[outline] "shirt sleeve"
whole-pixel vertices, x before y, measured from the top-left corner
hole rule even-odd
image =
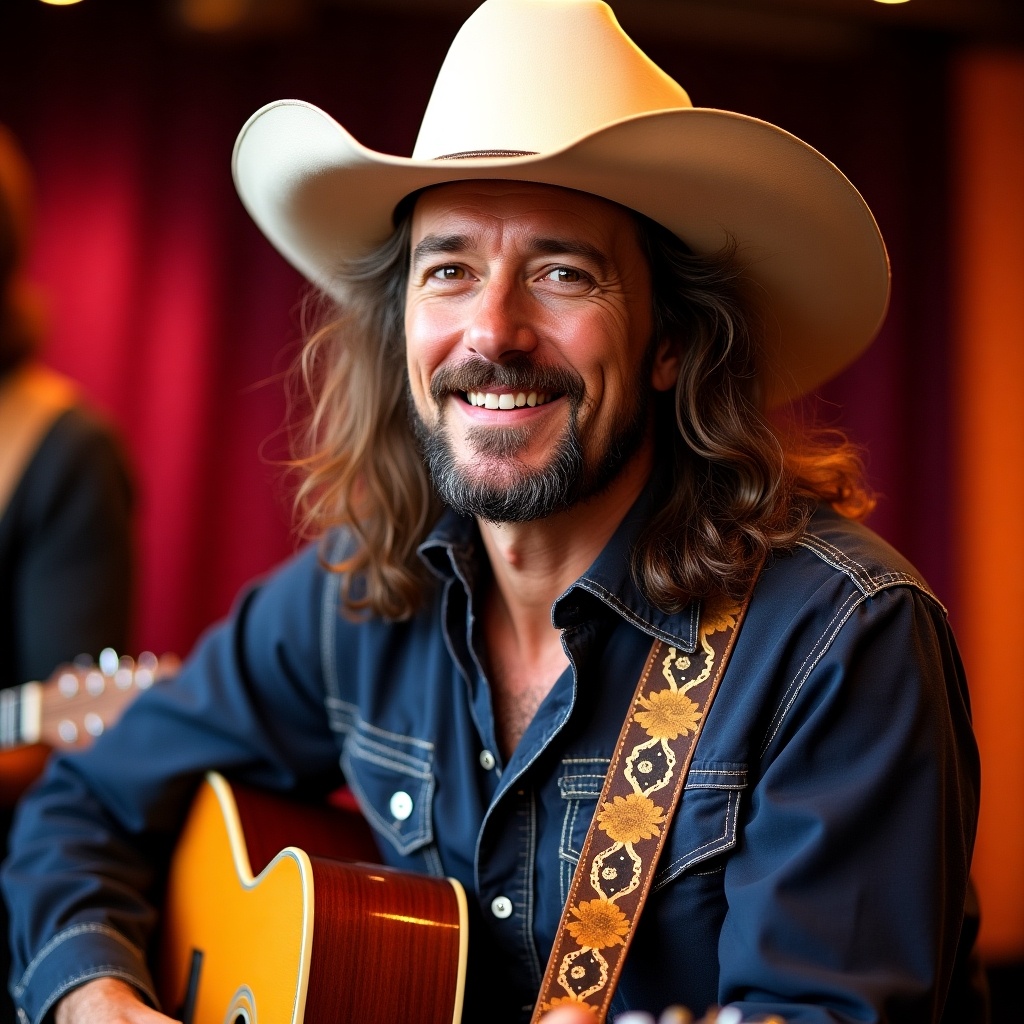
[[[836,617],[789,686],[767,733],[759,775],[753,782],[742,841],[726,866],[727,912],[720,939],[720,1002],[737,1004],[747,1018],[777,1014],[789,1022],[856,1021],[928,1022],[939,1021],[960,938],[978,803],[979,770],[962,667],[943,612],[931,598],[911,587],[898,586],[878,591]]]
[[[84,753],[54,757],[42,781],[19,808],[1,881],[11,911],[12,992],[19,1009],[32,1024],[43,1020],[63,993],[97,976],[117,976],[134,984],[153,1003],[156,999],[145,956],[154,927],[156,898],[172,847],[196,787],[206,771],[215,768],[238,780],[282,792],[325,793],[339,783],[338,752],[324,714],[318,636],[323,575],[312,548],[244,597],[231,619],[205,636],[176,679],[157,683],[131,705],[118,724]]]

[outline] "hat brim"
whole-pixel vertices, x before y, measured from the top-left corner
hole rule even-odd
[[[806,393],[841,370],[871,342],[883,321],[889,297],[889,266],[884,243],[869,208],[849,180],[819,152],[776,126],[744,115],[707,108],[687,108],[646,113],[607,125],[555,152],[534,156],[422,161],[382,154],[364,147],[323,110],[302,101],[282,100],[258,110],[241,130],[233,155],[233,179],[247,211],[274,246],[310,281],[332,294],[336,288],[335,272],[345,260],[369,251],[392,233],[394,208],[405,196],[424,187],[466,179],[509,179],[544,183],[592,193],[642,213],[670,229],[697,253],[711,253],[735,238],[763,317],[765,341],[764,387],[771,404]]]

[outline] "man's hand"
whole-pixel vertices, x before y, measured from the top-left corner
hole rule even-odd
[[[553,1010],[544,1015],[540,1024],[595,1024],[596,1019],[588,1010],[562,1006]]]
[[[551,1011],[542,1018],[541,1024],[595,1024],[596,1019],[588,1010],[563,1006]],[[666,1009],[658,1020],[656,1024],[691,1024],[693,1019],[691,1014],[683,1008],[674,1006]],[[617,1017],[614,1024],[655,1024],[655,1018],[649,1014],[637,1012],[628,1012]],[[720,1019],[722,1024],[739,1024],[739,1016],[737,1012],[735,1021]],[[707,1018],[698,1024],[708,1024]],[[710,1024],[717,1024],[714,1020]]]
[[[119,979],[106,977],[88,982],[70,992],[58,1003],[55,1014],[55,1024],[176,1024],[170,1018],[154,1010],[144,1003],[136,989]]]

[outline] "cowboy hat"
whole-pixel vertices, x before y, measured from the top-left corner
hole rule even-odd
[[[393,231],[393,212],[403,198],[424,187],[465,179],[511,179],[555,185],[595,194],[642,213],[669,229],[697,253],[711,253],[735,239],[760,306],[765,338],[762,370],[766,394],[771,403],[800,395],[837,373],[870,343],[884,318],[889,292],[889,269],[885,246],[869,208],[848,179],[818,151],[773,124],[732,112],[693,106],[684,90],[643,54],[619,26],[610,8],[598,0],[486,0],[460,29],[439,72],[411,159],[366,149],[325,112],[308,103],[287,99],[264,106],[244,126],[234,147],[233,174],[242,202],[268,239],[307,278],[328,292],[337,291],[335,273],[343,262],[380,244]]]

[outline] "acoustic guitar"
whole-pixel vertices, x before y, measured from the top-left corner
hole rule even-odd
[[[86,659],[59,667],[46,682],[34,681],[0,691],[0,806],[10,807],[41,772],[51,749],[78,749],[86,746],[113,724],[138,693],[150,687],[156,679],[177,670],[180,661],[174,656],[157,657],[147,652],[134,659],[107,648],[100,655],[98,664]]]
[[[458,881],[414,875],[367,862],[376,860],[376,848],[368,826],[358,813],[328,806],[304,807],[266,793],[230,784],[221,776],[211,772],[198,791],[173,856],[164,908],[157,970],[158,988],[164,1010],[187,1024],[457,1024],[461,1019],[468,940],[466,896]]]

